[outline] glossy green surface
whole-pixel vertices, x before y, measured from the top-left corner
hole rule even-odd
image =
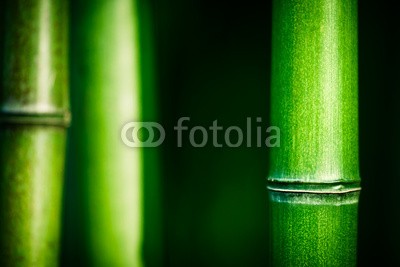
[[[10,126],[2,125],[0,131],[0,250],[0,266],[57,266],[58,258],[61,194],[63,177],[65,141],[66,134],[63,128],[54,127],[14,125]]]
[[[68,119],[67,73],[66,65],[67,59],[67,45],[66,34],[67,24],[66,1],[56,0],[16,0],[2,2],[0,7],[1,45],[0,55],[1,63],[0,105],[0,266],[57,266],[58,260],[59,234],[61,197],[63,178],[66,131],[62,126]]]
[[[358,135],[357,0],[307,0],[303,1],[291,0],[275,0],[273,7],[273,14],[271,124],[281,128],[281,147],[271,149],[271,163],[269,179],[271,206],[271,260],[274,266],[356,266],[356,261],[358,192],[359,188]]]
[[[289,0],[275,0],[273,8],[272,85],[271,101],[272,109],[271,124],[281,128],[281,147],[272,149],[271,158],[270,179],[282,181],[313,182],[350,182],[359,180],[358,151],[358,114],[357,39],[357,2],[353,0],[307,0],[303,1]]]
[[[67,49],[67,1],[59,0],[8,0],[2,4],[4,8],[3,13],[4,32],[3,67],[0,98],[1,105],[0,110],[1,114],[8,113],[41,114],[53,116],[62,115],[68,111],[69,102],[68,96]]]
[[[273,256],[271,259],[272,266],[345,266],[347,267],[356,265],[357,250],[356,248],[357,240],[357,226],[358,192],[346,194],[298,194],[278,193],[274,192],[269,195],[271,200],[270,215],[274,220],[272,224],[272,239],[271,248],[273,252]]]
[[[72,57],[72,95],[75,102],[73,107],[76,136],[77,167],[76,178],[82,187],[86,247],[88,251],[88,260],[90,266],[141,266],[142,219],[141,214],[142,201],[141,196],[142,155],[140,149],[127,147],[121,140],[121,130],[125,123],[140,120],[140,83],[138,67],[139,66],[136,6],[134,1],[126,0],[107,1],[103,0],[82,1],[74,2],[76,14],[71,37],[73,42]]]

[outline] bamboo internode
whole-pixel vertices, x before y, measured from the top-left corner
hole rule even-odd
[[[281,147],[272,149],[269,183],[272,223],[272,261],[275,266],[356,266],[357,213],[360,184],[358,157],[358,114],[357,1],[330,1],[326,0],[312,1],[276,0],[273,6],[272,85],[271,103],[272,107],[272,124],[281,128]]]
[[[66,131],[70,119],[69,110],[67,67],[67,12],[66,1],[46,0],[15,0],[2,2],[1,31],[2,48],[0,52],[2,74],[0,92],[0,240],[0,266],[57,266],[61,207],[61,197],[63,178]]]

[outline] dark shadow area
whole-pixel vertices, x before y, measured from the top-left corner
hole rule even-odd
[[[223,1],[199,1],[159,1],[157,5],[157,19],[160,91],[162,120],[167,129],[167,139],[163,149],[163,182],[164,203],[163,207],[164,229],[165,266],[266,266],[268,262],[268,220],[266,182],[268,167],[268,150],[265,146],[256,148],[256,126],[261,126],[264,133],[269,121],[269,103],[271,8],[270,3],[251,1],[237,5]],[[224,131],[232,125],[246,130],[246,118],[252,118],[252,147],[248,148],[245,142],[239,148],[228,148],[224,141]],[[190,130],[196,126],[206,127],[208,134],[208,142],[204,148],[193,148],[190,144]],[[182,124],[190,128],[182,132],[182,148],[177,147],[177,132],[173,128],[181,117],[191,117]],[[212,142],[210,127],[215,119],[222,128],[218,135],[218,142],[224,146],[216,149]],[[202,135],[199,130],[194,137],[200,144]],[[256,122],[257,117],[262,119],[261,123]]]
[[[400,106],[397,102],[400,98],[400,68],[398,63],[400,59],[400,40],[399,17],[394,6],[374,1],[359,1],[359,84],[360,106],[360,153],[362,184],[362,190],[360,202],[359,225],[359,247],[358,260],[360,266],[370,266],[371,262],[378,262],[382,265],[393,266],[400,265],[398,238],[400,237],[399,226],[398,190],[400,183],[400,158],[399,154],[400,144]]]

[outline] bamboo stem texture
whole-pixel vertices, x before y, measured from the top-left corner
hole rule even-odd
[[[65,127],[69,124],[67,77],[67,9],[65,0],[10,0],[2,3],[1,12],[1,52],[0,123],[0,266],[57,266],[61,203],[66,133]]]
[[[281,128],[281,147],[272,149],[271,156],[271,166],[268,186],[271,204],[272,248],[271,260],[274,266],[356,266],[357,209],[359,192],[358,133],[357,0],[332,0],[275,0],[273,7],[272,108],[272,124]]]

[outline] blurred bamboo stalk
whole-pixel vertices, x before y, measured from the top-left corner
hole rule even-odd
[[[56,266],[58,262],[58,252],[61,198],[63,176],[66,132],[65,128],[69,123],[69,115],[67,65],[67,10],[66,1],[56,0],[9,0],[1,3],[1,52],[0,125],[0,266]]]
[[[123,126],[130,121],[137,121],[141,119],[139,47],[137,7],[136,1],[126,0],[89,0],[84,2],[78,1],[73,2],[75,12],[71,38],[73,38],[72,60],[73,100],[76,105],[73,110],[77,116],[74,126],[77,132],[75,141],[78,164],[77,179],[83,187],[83,206],[86,246],[88,250],[88,261],[91,266],[141,266],[142,228],[142,151],[138,148],[131,148],[125,145],[120,137]]]
[[[272,124],[281,128],[281,148],[272,148],[271,159],[271,167],[268,186],[271,204],[272,246],[271,260],[274,266],[356,266],[357,213],[359,192],[358,131],[357,0],[340,1],[318,0],[275,0],[273,8],[272,109]]]

